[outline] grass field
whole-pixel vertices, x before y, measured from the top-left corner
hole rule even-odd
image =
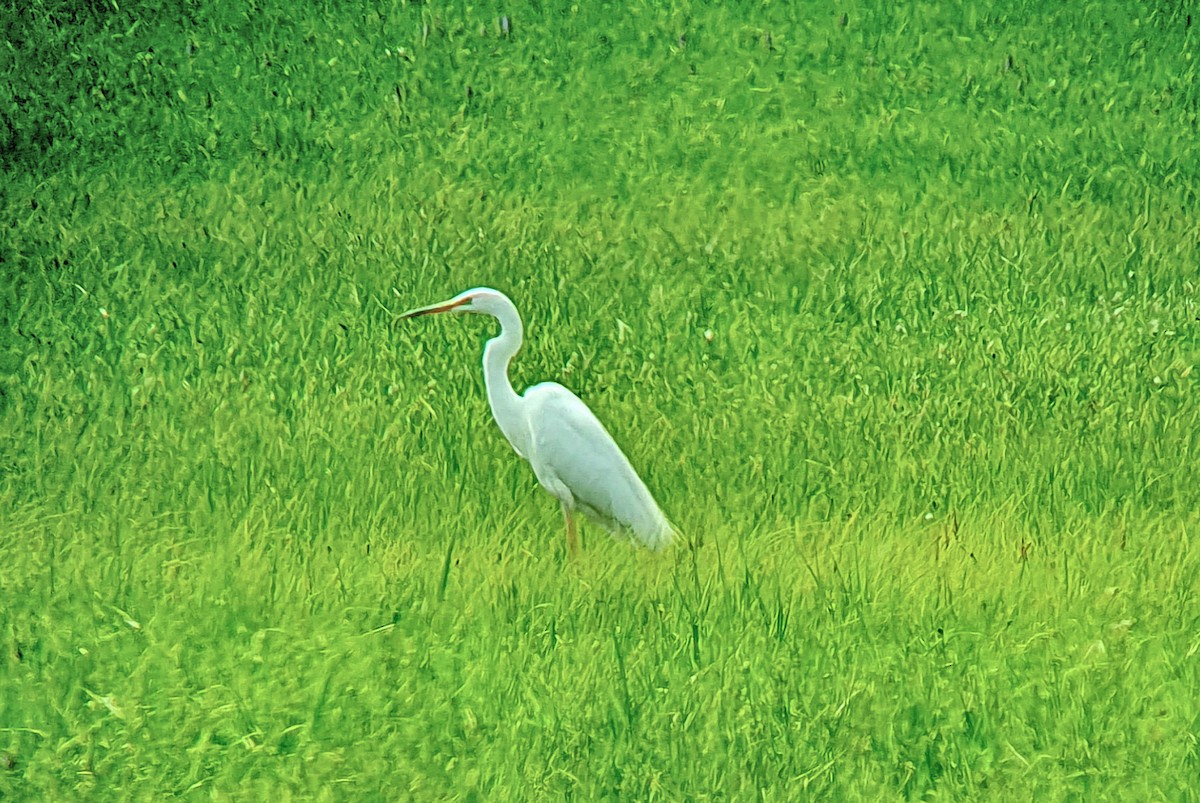
[[[0,64],[0,799],[119,799],[1200,800],[1200,138],[1200,24],[1182,3],[829,3],[533,4],[176,3],[95,2],[8,5]],[[687,541],[655,556],[585,528],[582,559],[567,561],[559,509],[504,441],[487,410],[478,358],[492,327],[480,319],[397,321],[397,313],[477,284],[506,290],[525,315],[527,344],[513,365],[514,385],[557,379],[585,398],[625,449]]]

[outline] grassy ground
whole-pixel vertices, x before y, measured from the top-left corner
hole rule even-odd
[[[1196,799],[1200,766],[1200,482],[1200,103],[1198,26],[1181,3],[1002,4],[638,3],[605,11],[582,4],[184,4],[165,12],[156,6],[38,2],[1,12],[7,45],[0,54],[0,798],[17,799],[209,797],[355,799]],[[512,369],[517,386],[554,378],[574,388],[607,423],[691,543],[654,557],[587,530],[583,560],[566,561],[558,511],[489,420],[477,358],[489,328],[478,319],[395,321],[395,313],[483,283],[509,291],[526,316],[528,343]]]

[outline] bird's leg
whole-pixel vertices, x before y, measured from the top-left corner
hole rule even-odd
[[[573,559],[577,554],[578,548],[576,528],[573,513],[566,503],[562,503],[562,508],[564,516],[566,528],[568,556]]]

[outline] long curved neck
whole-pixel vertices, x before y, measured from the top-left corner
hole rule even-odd
[[[513,388],[508,375],[508,367],[513,357],[520,348],[523,340],[523,327],[518,311],[510,302],[494,314],[501,326],[501,333],[487,342],[484,350],[483,363],[486,390],[494,418],[505,436],[520,455],[525,456],[528,452],[527,446],[529,438],[528,427],[521,409],[522,399]]]

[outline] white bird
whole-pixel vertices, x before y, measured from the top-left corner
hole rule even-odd
[[[536,384],[518,396],[508,377],[508,365],[523,343],[523,327],[517,308],[502,292],[489,288],[474,288],[446,301],[402,313],[401,319],[446,312],[489,314],[500,322],[500,334],[486,343],[483,358],[485,385],[492,413],[502,432],[517,453],[530,463],[542,487],[560,501],[566,525],[568,554],[574,555],[578,547],[573,511],[577,509],[615,534],[631,534],[637,541],[656,551],[671,542],[676,532],[614,440],[584,402],[562,385],[550,382]]]

